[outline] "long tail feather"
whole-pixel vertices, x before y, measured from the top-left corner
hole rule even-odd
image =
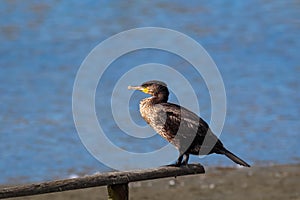
[[[228,157],[230,159],[234,162],[238,164],[246,167],[250,167],[250,165],[237,156],[235,155],[231,152],[224,148],[225,149],[222,149],[221,153]]]

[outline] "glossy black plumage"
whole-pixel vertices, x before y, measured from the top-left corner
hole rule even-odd
[[[166,102],[168,101],[169,92],[166,84],[159,81],[148,81],[139,86],[134,87],[130,86],[127,88],[138,90],[151,95],[151,97],[140,100],[140,111],[141,115],[148,124],[160,135],[174,145],[178,149],[180,154],[175,165],[179,166],[183,164],[188,164],[189,154],[200,155],[204,155],[213,153],[224,154],[234,162],[243,166],[250,167],[246,162],[236,156],[225,148],[220,140],[214,135],[205,121],[192,112],[185,108],[178,105]],[[185,155],[185,159],[182,163],[183,157]]]

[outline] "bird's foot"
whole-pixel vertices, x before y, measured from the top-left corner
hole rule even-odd
[[[187,164],[189,163],[182,162],[181,164],[175,163],[167,165],[162,166],[165,167],[191,167],[198,166],[202,166],[201,163],[193,163]]]
[[[184,160],[181,164],[181,166],[187,166],[188,164],[188,162]]]
[[[182,163],[182,165],[187,166],[188,165],[189,155],[190,154],[185,154],[185,158]]]
[[[176,163],[168,165],[166,166],[177,167],[186,166],[188,165],[189,155],[190,154],[184,154],[180,156],[179,157],[176,162]],[[183,161],[183,156],[185,156],[185,158]]]

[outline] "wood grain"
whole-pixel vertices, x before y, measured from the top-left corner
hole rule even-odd
[[[5,188],[0,188],[0,199],[13,197],[28,196],[40,194],[56,192],[60,192],[70,190],[80,189],[92,187],[111,185],[124,184],[131,182],[163,178],[205,173],[203,166],[199,164],[190,164],[187,166],[177,167],[169,166],[165,166],[157,168],[131,171],[113,172],[104,173],[93,175],[70,179],[58,180],[40,183],[16,186]]]

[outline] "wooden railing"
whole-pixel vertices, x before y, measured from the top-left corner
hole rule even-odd
[[[171,166],[167,166],[151,169],[131,171],[115,172],[110,172],[76,178],[60,180],[51,181],[47,182],[24,185],[10,187],[4,188],[0,188],[0,199],[7,198],[15,197],[28,196],[48,193],[87,188],[92,187],[103,186],[107,186],[109,198],[115,200],[124,199],[128,199],[128,183],[138,181],[180,176],[186,175],[199,174],[205,173],[203,166],[199,164],[189,164],[188,166],[176,167]]]

